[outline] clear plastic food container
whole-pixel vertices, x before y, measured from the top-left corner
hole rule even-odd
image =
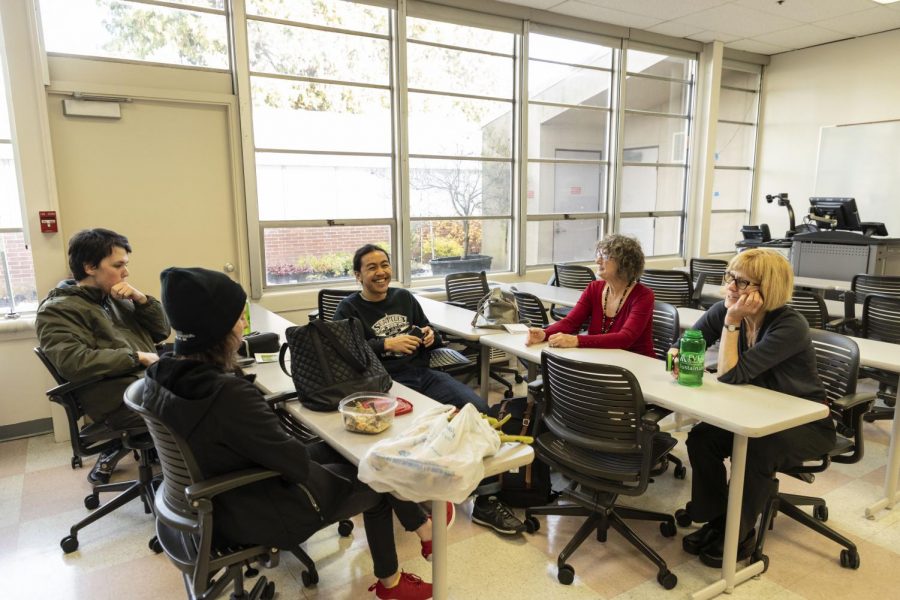
[[[387,429],[392,424],[398,402],[395,398],[387,394],[378,392],[358,392],[344,398],[339,404],[339,408],[345,427],[348,431],[371,434],[377,434]]]

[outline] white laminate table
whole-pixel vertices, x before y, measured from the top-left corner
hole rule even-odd
[[[410,427],[416,416],[440,404],[435,401],[399,383],[395,383],[389,392],[410,401],[414,408],[412,413],[396,417],[391,427],[377,436],[349,432],[345,429],[340,414],[336,412],[317,412],[306,409],[297,402],[289,402],[286,406],[288,411],[352,463],[357,465],[374,442],[400,435]],[[448,574],[446,512],[444,500],[434,500],[432,504],[433,550],[432,575],[434,600],[443,600],[447,598]],[[533,461],[534,453],[529,445],[505,443],[495,455],[484,459],[485,476],[493,475],[529,464]],[[256,385],[269,394],[293,390],[294,386],[291,378],[282,372],[278,362],[253,365],[247,371],[256,374]],[[275,331],[281,335],[292,323],[254,303],[251,307],[251,321],[254,329],[261,331]]]
[[[472,327],[472,320],[475,315],[473,311],[425,297],[419,296],[417,298],[429,322],[437,329],[468,341],[479,342],[483,336],[498,333],[498,329]],[[490,381],[490,348],[480,345],[480,396],[487,401],[489,395]]]
[[[851,281],[826,279],[794,275],[794,287],[817,289],[825,291],[828,290],[847,291],[851,290]]]
[[[731,464],[731,479],[727,504],[726,527],[722,573],[722,579],[693,594],[694,599],[712,598],[722,592],[731,593],[735,585],[761,573],[764,568],[762,561],[758,561],[736,572],[736,564],[740,516],[748,438],[768,435],[826,417],[830,413],[825,405],[751,385],[730,385],[719,382],[713,377],[706,377],[702,386],[695,388],[680,387],[666,371],[662,362],[652,358],[622,350],[572,348],[549,350],[572,359],[621,366],[632,372],[638,380],[644,397],[656,404],[727,430],[734,434]],[[498,348],[527,360],[539,362],[541,352],[548,347],[546,343],[525,346],[525,334],[503,334],[484,337],[482,344]]]
[[[555,286],[527,281],[501,285],[502,289],[507,291],[528,293],[533,295],[542,301],[548,303],[568,307],[574,307],[582,294],[582,290]]]

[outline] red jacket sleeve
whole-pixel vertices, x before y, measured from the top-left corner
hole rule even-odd
[[[550,325],[545,328],[546,338],[555,333],[577,334],[588,319],[596,314],[599,320],[602,310],[602,292],[606,283],[602,279],[589,284],[580,297],[577,303],[563,319]]]

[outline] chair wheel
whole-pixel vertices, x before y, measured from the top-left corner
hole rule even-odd
[[[64,553],[68,554],[73,552],[77,550],[79,546],[78,537],[71,535],[65,537],[61,540],[60,545]]]
[[[828,519],[829,515],[828,509],[826,505],[816,505],[813,509],[813,516],[818,520],[825,523]]]
[[[514,397],[514,394],[512,390],[508,389],[504,391],[503,396],[508,399]]]
[[[349,520],[344,520],[339,522],[338,528],[338,532],[341,537],[346,537],[350,536],[354,528],[353,522]]]
[[[71,460],[71,467],[73,470],[77,468],[82,468],[83,464],[81,457],[73,456]]]
[[[687,471],[686,466],[682,465],[680,466],[676,466],[673,471],[673,476],[677,479],[685,480]]]
[[[686,509],[677,509],[674,515],[677,525],[683,527],[687,527],[691,525],[693,521]]]
[[[596,540],[602,543],[607,541],[607,531],[603,529],[598,528],[596,534]]]
[[[845,549],[841,551],[840,558],[840,563],[842,567],[857,570],[860,566],[860,558],[859,553],[855,550],[849,550]]]
[[[88,510],[92,510],[97,508],[100,504],[99,497],[95,494],[90,494],[84,498],[84,505]]]
[[[514,377],[515,382],[518,384],[523,383],[525,380],[520,374],[516,374]]]
[[[158,538],[155,536],[149,540],[148,546],[150,550],[157,554],[159,554],[164,550]]]
[[[275,584],[272,580],[266,583],[260,597],[261,600],[273,600],[275,593]]]
[[[253,578],[258,576],[260,571],[256,568],[251,566],[248,566],[244,573],[244,576],[248,578]]]
[[[535,533],[540,530],[540,522],[536,517],[532,516],[525,516],[524,523],[527,533],[531,534]]]
[[[304,570],[301,574],[301,580],[304,587],[312,587],[318,583],[319,579],[317,571]]]
[[[566,564],[559,567],[557,577],[559,582],[564,585],[571,585],[574,580],[575,571],[570,565]]]
[[[763,568],[762,572],[764,573],[768,570],[769,564],[769,557],[764,554],[754,554],[751,558],[751,562],[755,562],[760,561],[763,563]]]
[[[658,574],[657,579],[658,582],[664,589],[669,590],[673,589],[677,583],[677,576],[670,571],[667,570]]]
[[[672,537],[676,535],[677,529],[674,521],[664,521],[660,523],[660,533],[665,537]]]

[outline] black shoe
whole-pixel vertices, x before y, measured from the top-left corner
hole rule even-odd
[[[724,532],[717,524],[711,523],[706,523],[698,530],[683,537],[682,543],[684,551],[696,556],[699,555],[704,548],[714,542],[721,540],[724,536]]]
[[[724,537],[708,545],[700,552],[699,556],[700,560],[704,565],[715,568],[722,568]],[[750,557],[755,547],[756,537],[754,528],[738,545],[737,560],[744,560]]]
[[[498,533],[509,535],[513,535],[521,533],[525,530],[525,526],[515,515],[510,508],[501,502],[496,497],[492,496],[485,501],[480,498],[476,498],[472,512],[472,522],[494,529]]]
[[[101,456],[97,461],[87,476],[88,481],[93,485],[99,485],[109,483],[113,469],[112,463],[106,461],[104,456]]]

